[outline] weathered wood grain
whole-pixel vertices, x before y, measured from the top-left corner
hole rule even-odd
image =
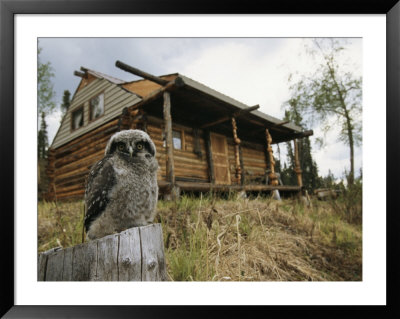
[[[96,276],[96,280],[103,281],[118,281],[118,253],[119,235],[109,235],[98,241],[97,248],[97,259]]]
[[[45,278],[46,274],[47,258],[48,257],[47,254],[46,254],[43,253],[38,256],[38,260],[37,275],[38,276],[37,280],[40,281],[45,281],[46,277]]]
[[[46,280],[47,276],[48,263],[48,259],[49,255],[54,255],[52,254],[61,250],[61,247],[54,247],[44,252],[38,256],[38,265],[37,269],[38,277],[38,281],[41,281]],[[51,261],[50,266],[52,263]]]
[[[63,272],[62,279],[62,281],[72,281],[72,269],[73,253],[73,247],[69,247],[69,248],[64,249]]]
[[[147,226],[139,228],[141,240],[142,254],[142,281],[165,281],[167,278],[166,271],[166,267],[164,257],[164,251],[161,224],[154,224]]]
[[[119,281],[142,281],[141,268],[142,259],[141,256],[141,248],[140,239],[139,228],[132,228],[120,233],[118,260]]]
[[[164,256],[162,229],[160,223],[147,226],[128,229],[118,234],[110,235],[100,239],[64,249],[58,250],[52,250],[39,254],[38,259],[38,281],[153,281],[166,280],[167,277]]]
[[[90,281],[97,280],[96,276],[97,256],[97,241],[93,241],[86,244],[82,244],[75,246],[73,251],[72,274],[72,281]]]
[[[63,274],[64,252],[63,250],[59,250],[48,255],[47,265],[46,270],[46,281],[61,281],[62,279]]]

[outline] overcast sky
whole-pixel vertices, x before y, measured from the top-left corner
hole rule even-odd
[[[278,118],[283,118],[284,110],[282,106],[290,97],[288,78],[289,74],[308,74],[314,70],[318,62],[305,53],[304,45],[308,43],[310,39],[294,38],[39,38],[39,46],[43,49],[40,58],[42,62],[50,62],[54,70],[55,76],[53,80],[57,104],[61,103],[64,90],[69,90],[73,95],[81,79],[72,74],[82,66],[128,81],[134,80],[138,78],[115,67],[115,61],[119,60],[154,75],[160,75],[178,72],[250,106],[260,104],[260,111]],[[311,138],[313,149],[313,156],[317,163],[320,175],[325,176],[330,168],[336,177],[342,177],[345,169],[349,170],[349,147],[338,141],[338,129],[334,129],[326,135],[326,144],[322,149],[313,144],[316,138],[324,136],[318,126],[309,128],[314,130],[314,134]],[[346,39],[345,45],[347,49],[340,58],[340,67],[345,71],[349,71],[358,76],[362,76],[362,39]],[[49,141],[51,143],[59,127],[61,114],[57,111],[47,118]],[[357,176],[362,163],[362,147],[355,149],[355,166]],[[280,150],[285,153],[283,144]]]

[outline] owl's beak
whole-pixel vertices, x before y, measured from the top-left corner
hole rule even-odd
[[[129,147],[129,151],[131,158],[133,155],[133,149],[130,145]]]

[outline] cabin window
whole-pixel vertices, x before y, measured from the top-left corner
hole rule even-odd
[[[84,114],[83,110],[83,106],[72,112],[72,130],[78,129],[78,128],[82,127],[84,122],[83,119],[83,114]]]
[[[90,106],[90,119],[91,121],[96,119],[104,114],[104,95],[103,93],[91,99],[89,104]]]
[[[173,130],[172,133],[173,145],[174,149],[178,149],[181,150],[183,149],[182,144],[182,131],[178,130]],[[164,131],[162,134],[163,143],[163,147],[166,147],[166,139]]]
[[[174,149],[182,149],[182,135],[181,131],[177,131],[173,130],[172,134],[173,140]]]

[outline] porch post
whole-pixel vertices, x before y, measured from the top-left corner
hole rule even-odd
[[[299,155],[298,144],[298,140],[296,139],[293,140],[294,146],[295,163],[295,167],[294,170],[297,176],[297,178],[298,186],[302,187],[303,186],[302,179],[302,172],[300,164]]]
[[[172,129],[171,110],[170,93],[166,91],[163,94],[163,111],[165,131],[166,156],[166,176],[167,180],[171,185],[171,194],[174,199],[175,197],[175,180],[174,167],[173,146]]]
[[[235,155],[235,175],[237,182],[237,184],[242,185],[241,181],[242,173],[241,169],[240,152],[240,144],[241,140],[238,138],[237,133],[237,126],[236,121],[234,117],[231,118],[233,132],[233,136],[235,147],[234,145]]]
[[[275,162],[273,154],[272,145],[271,147],[272,139],[268,129],[266,128],[265,132],[266,132],[267,151],[269,159],[270,169],[269,176],[268,174],[269,180],[269,184],[275,186],[279,184],[278,179],[275,173]]]
[[[208,167],[209,175],[209,180],[211,184],[215,184],[214,166],[212,153],[211,144],[211,140],[210,131],[206,130],[204,132],[204,136],[206,147],[206,151]]]

